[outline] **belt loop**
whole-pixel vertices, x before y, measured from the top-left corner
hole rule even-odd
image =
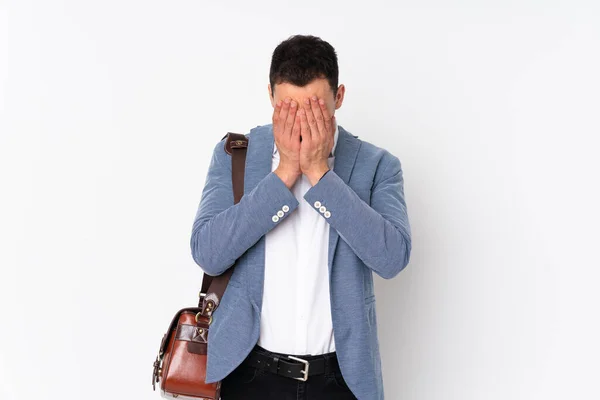
[[[325,356],[325,364],[324,373],[328,373],[332,372],[335,368],[335,362],[336,360],[334,356]]]
[[[279,373],[278,372],[279,366],[278,368],[279,361],[279,357],[275,355],[273,355],[273,362],[271,366],[270,367],[270,371],[275,374]]]

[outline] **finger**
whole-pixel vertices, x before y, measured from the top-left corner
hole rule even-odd
[[[310,129],[307,117],[306,110],[303,108],[301,108],[298,113],[300,114],[300,132],[302,137],[302,141],[306,144],[310,143],[304,141],[309,141],[311,140],[311,136]]]
[[[300,141],[301,129],[300,113],[298,110],[295,114],[295,118],[291,136],[293,143],[297,143]]]
[[[297,103],[293,100],[292,100],[289,107],[289,110],[285,124],[285,130],[284,130],[286,137],[291,137],[293,125],[294,125],[296,113],[297,111]]]
[[[279,123],[279,116],[281,112],[282,105],[282,101],[280,99],[276,104],[274,108],[274,111],[272,116],[272,120],[274,129],[276,129]]]
[[[333,134],[334,130],[332,127],[333,126],[332,122],[332,118],[323,99],[319,99],[318,103],[319,103],[320,108],[323,115],[325,128],[325,132],[329,134]]]
[[[279,116],[280,128],[280,133],[284,130],[286,121],[289,113],[290,100],[292,100],[288,97],[283,101],[281,109]]]
[[[326,135],[325,128],[324,119],[319,105],[317,96],[312,96],[311,99],[311,107],[315,118],[318,131],[319,135],[319,137],[324,136]]]
[[[318,138],[319,133],[315,117],[312,110],[309,97],[308,99],[307,97],[305,100],[304,108],[309,127],[310,137],[315,139]]]

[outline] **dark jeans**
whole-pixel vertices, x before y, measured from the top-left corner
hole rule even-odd
[[[279,375],[260,369],[242,363],[222,381],[221,394],[221,400],[326,400],[356,400],[339,371],[309,376],[307,381],[302,381]],[[308,356],[301,355],[297,357],[310,360],[320,356]],[[264,350],[257,345],[257,349]]]

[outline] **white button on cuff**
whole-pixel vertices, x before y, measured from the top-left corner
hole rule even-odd
[[[284,212],[288,212],[289,211],[289,207],[288,205],[284,205],[282,208],[282,209]]]
[[[325,218],[329,218],[331,215],[330,211],[327,211],[323,214]]]
[[[325,206],[321,206],[319,209],[320,212],[323,213],[327,211],[326,207]]]
[[[272,217],[272,221],[274,222],[278,222],[279,218],[277,215],[275,215]]]
[[[284,216],[284,212],[280,210],[277,212],[277,216],[280,217],[280,218]]]
[[[319,201],[315,201],[314,206],[315,208],[319,208],[321,207],[321,203]]]

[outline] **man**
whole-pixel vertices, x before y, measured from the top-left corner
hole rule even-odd
[[[343,103],[345,87],[338,84],[337,54],[331,45],[317,37],[296,35],[279,44],[273,52],[268,89],[274,110],[271,124],[256,127],[247,134],[249,141],[247,152],[244,195],[238,204],[233,204],[230,157],[223,149],[224,139],[215,146],[192,233],[191,242],[192,257],[208,275],[216,276],[236,265],[220,304],[214,313],[209,338],[206,382],[222,381],[222,400],[249,399],[384,399],[372,272],[386,279],[394,277],[408,264],[411,250],[411,235],[403,189],[403,175],[399,159],[386,150],[358,138],[337,124],[334,113]]]

